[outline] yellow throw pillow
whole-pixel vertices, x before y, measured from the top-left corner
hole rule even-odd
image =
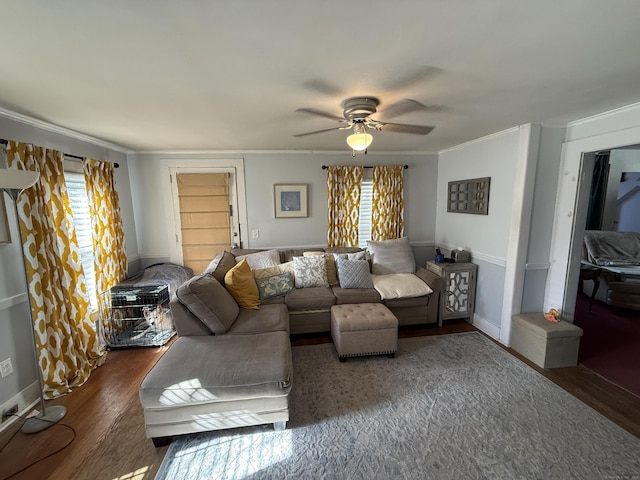
[[[224,280],[225,286],[236,301],[240,307],[251,309],[258,309],[260,302],[258,288],[248,262],[244,259],[226,273]]]

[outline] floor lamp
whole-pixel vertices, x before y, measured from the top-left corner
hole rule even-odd
[[[29,300],[29,307],[30,329],[32,343],[40,396],[40,413],[36,416],[30,417],[26,419],[22,427],[22,432],[27,433],[35,433],[46,429],[58,422],[66,415],[66,408],[63,406],[51,406],[45,409],[45,404],[34,329],[33,316],[31,308],[31,303]],[[17,199],[19,195],[23,190],[32,186],[35,184],[39,176],[38,172],[13,169],[1,169],[0,180],[0,189],[8,194],[13,201],[18,227],[20,234],[21,246],[23,242],[17,203]],[[22,253],[23,266],[25,270],[25,274],[28,278],[24,251]],[[28,299],[30,299],[30,294],[28,282],[27,283],[27,291]]]

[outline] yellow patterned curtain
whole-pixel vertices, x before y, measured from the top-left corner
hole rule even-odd
[[[363,166],[331,166],[327,167],[328,175],[328,234],[327,243],[328,247],[358,246],[358,228],[361,182],[363,174]]]
[[[63,162],[63,153],[27,144],[9,141],[7,148],[8,165],[20,169],[37,171],[41,174],[35,185],[22,193],[17,201],[33,318],[39,366],[42,376],[44,398],[53,398],[69,392],[71,388],[81,385],[88,379],[90,372],[104,360],[104,351],[97,340],[94,318],[92,313],[72,219],[72,214],[64,181]]]
[[[118,192],[115,187],[114,172],[114,167],[112,163],[85,158],[83,162],[83,166],[88,199],[90,217],[92,221],[93,232],[94,257],[96,277],[96,290],[99,295],[104,292],[108,292],[112,287],[125,278],[127,270],[127,261],[122,223],[120,213]]]
[[[404,236],[404,209],[403,186],[403,175],[404,167],[399,165],[391,166],[374,166],[373,171],[372,227],[371,240],[378,241],[400,238]]]

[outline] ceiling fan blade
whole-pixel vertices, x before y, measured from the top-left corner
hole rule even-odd
[[[412,134],[425,135],[431,132],[435,127],[433,126],[414,125],[380,122],[380,130],[383,131]]]
[[[328,112],[323,111],[312,108],[300,108],[295,111],[300,112],[331,119],[342,122],[346,121],[345,118],[337,116]]]
[[[342,94],[342,88],[327,81],[322,79],[315,78],[305,81],[302,85],[307,88],[314,91],[327,95],[335,96]]]
[[[423,110],[427,110],[429,107],[415,100],[411,99],[404,99],[402,100],[390,105],[379,113],[385,117],[383,118],[391,118],[406,114],[415,111]]]
[[[420,82],[425,81],[442,73],[444,71],[436,66],[425,65],[420,67],[412,72],[390,83],[387,87],[391,90],[400,90],[408,88]]]
[[[340,130],[345,128],[347,127],[333,127],[335,128],[331,128],[320,130],[309,132],[299,134],[295,134],[292,136],[296,137],[300,137],[321,133],[336,130]]]

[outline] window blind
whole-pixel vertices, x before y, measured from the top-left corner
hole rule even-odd
[[[358,231],[359,248],[367,248],[367,240],[371,240],[372,216],[373,179],[363,179],[361,182],[360,209]]]
[[[84,174],[65,171],[65,181],[68,193],[78,245],[80,252],[81,261],[85,275],[85,279],[92,309],[97,310],[97,297],[94,264],[93,243],[91,218],[89,212]]]

